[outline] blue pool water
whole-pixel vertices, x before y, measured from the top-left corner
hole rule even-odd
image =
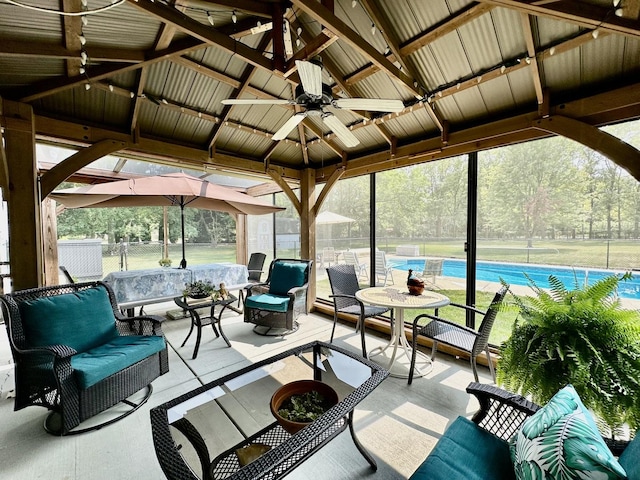
[[[579,285],[583,285],[586,278],[590,284],[613,273],[621,273],[609,270],[576,268],[557,266],[544,266],[529,264],[513,264],[478,261],[476,272],[477,280],[495,282],[500,282],[500,278],[513,285],[528,285],[528,281],[522,272],[526,272],[536,283],[540,288],[549,288],[548,279],[549,275],[553,275],[560,279],[569,290],[574,288],[576,278]],[[631,280],[619,284],[618,292],[621,298],[640,299],[640,275],[636,273]],[[466,278],[466,260],[446,259],[443,264],[443,276],[459,278]],[[425,259],[417,259],[397,260],[389,261],[394,268],[401,270],[413,269],[417,273],[423,272]]]

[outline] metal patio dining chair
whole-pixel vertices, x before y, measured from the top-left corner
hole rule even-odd
[[[435,357],[439,343],[454,347],[468,354],[476,382],[478,382],[478,376],[476,360],[479,354],[485,351],[491,375],[495,383],[495,373],[488,345],[490,333],[496,318],[498,310],[508,290],[508,286],[503,286],[495,295],[487,311],[480,310],[472,306],[450,303],[449,306],[458,308],[484,315],[483,319],[477,331],[473,329],[430,314],[423,314],[416,317],[413,323],[412,350],[411,366],[408,380],[408,384],[412,383],[417,351],[417,341],[419,335],[431,339],[433,343],[431,357],[432,362]],[[426,318],[432,320],[425,325],[421,325],[421,320]]]
[[[442,276],[443,268],[443,264],[444,260],[436,258],[427,258],[423,269],[422,276],[423,279],[427,279],[433,286],[436,286],[436,277]]]
[[[361,336],[361,342],[362,354],[366,359],[365,319],[381,315],[389,311],[389,308],[366,305],[355,297],[356,293],[360,288],[356,271],[353,265],[339,264],[326,269],[330,284],[332,293],[331,297],[334,304],[334,319],[330,342],[333,342],[336,325],[339,314],[345,314],[357,316],[356,331],[360,330]],[[391,312],[391,319],[393,319],[393,312]]]

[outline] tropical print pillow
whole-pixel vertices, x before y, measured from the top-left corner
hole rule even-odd
[[[521,428],[510,441],[510,452],[517,480],[610,480],[627,478],[624,470],[614,457],[604,442],[589,411],[583,405],[573,386],[569,385],[558,392],[549,403],[524,422]]]

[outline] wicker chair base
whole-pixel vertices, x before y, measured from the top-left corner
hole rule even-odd
[[[114,423],[128,416],[136,411],[148,401],[153,391],[153,387],[150,383],[140,391],[145,390],[143,398],[134,402],[127,399],[123,400],[118,404],[113,407],[120,407],[120,403],[131,408],[117,416],[104,421],[98,424],[89,427],[73,429],[66,432],[63,429],[63,422],[61,414],[56,411],[49,412],[44,422],[44,428],[47,433],[57,436],[64,436],[79,434],[97,430]],[[108,409],[104,413],[109,413]]]
[[[293,333],[298,330],[299,326],[298,322],[294,321],[293,328],[289,329],[282,327],[274,327],[266,325],[256,325],[253,329],[254,333],[265,336],[284,336]]]

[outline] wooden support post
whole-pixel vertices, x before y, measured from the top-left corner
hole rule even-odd
[[[315,177],[316,173],[314,169],[308,168],[303,171],[301,178],[300,191],[301,206],[300,213],[301,256],[301,258],[314,260],[314,267],[310,274],[309,289],[307,295],[308,306],[310,307],[316,299],[316,267],[315,263],[316,257],[316,238],[315,207],[316,196],[315,191]]]
[[[247,265],[248,263],[248,248],[247,219],[247,215],[242,214],[234,215],[236,222],[236,263]]]
[[[35,145],[35,124],[32,106],[4,99],[2,108],[5,135],[8,178],[9,256],[13,289],[17,290],[43,286],[43,265],[42,226],[39,191],[38,187]]]

